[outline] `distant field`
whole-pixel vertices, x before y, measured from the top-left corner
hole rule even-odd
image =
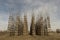
[[[0,40],[60,40],[60,34],[58,33],[52,33],[48,36],[27,36],[29,35],[25,36],[9,36],[8,33],[0,33]]]

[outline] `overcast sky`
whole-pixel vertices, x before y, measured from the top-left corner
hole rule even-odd
[[[35,16],[36,16],[41,13],[45,14],[44,10],[45,12],[46,10],[48,14],[49,12],[49,14],[51,18],[50,17],[51,23],[51,29],[54,30],[58,28],[59,30],[60,28],[60,0],[0,0],[0,30],[6,30],[8,26],[8,19],[9,15],[13,13],[14,14],[18,13],[17,14],[21,13],[19,14],[23,16],[23,12],[26,11],[28,15],[28,19],[30,23],[30,21],[31,17],[30,17],[32,13],[31,12],[33,8],[34,10]],[[42,10],[43,10],[43,11],[42,12]],[[29,23],[28,22],[28,24],[29,24]]]

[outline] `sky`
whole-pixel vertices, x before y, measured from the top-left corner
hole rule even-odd
[[[51,29],[55,31],[56,29],[60,29],[60,0],[0,0],[0,30],[7,30],[8,25],[8,21],[9,15],[13,14],[12,13],[15,15],[19,14],[19,15],[23,17],[24,13],[28,14],[27,15],[28,20],[28,24],[29,26],[30,22],[32,11],[33,10],[36,17],[42,13],[45,17],[46,12],[49,13],[50,17],[50,19]]]

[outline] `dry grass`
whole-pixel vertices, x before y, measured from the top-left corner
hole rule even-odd
[[[0,36],[0,40],[60,40],[60,34],[54,33],[52,35],[46,36],[28,36],[30,35],[24,36],[8,36],[8,34],[3,34],[5,35]]]

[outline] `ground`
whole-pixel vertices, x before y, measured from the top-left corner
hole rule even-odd
[[[2,35],[1,33],[0,40],[60,40],[60,33],[53,33],[53,34],[46,36],[34,36],[26,35],[28,36],[22,35],[24,36],[20,35],[22,36],[10,36],[7,34]]]

